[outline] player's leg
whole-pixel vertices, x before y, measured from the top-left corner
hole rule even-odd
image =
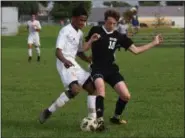
[[[32,58],[32,44],[28,44],[28,62],[31,62]]]
[[[139,23],[136,27],[136,33],[140,32],[139,31]]]
[[[40,52],[41,54],[40,50],[40,46],[35,46],[36,51],[37,55],[37,60],[39,63],[40,59]]]
[[[37,60],[39,63],[40,59],[41,52],[40,47],[40,40],[38,35],[35,39],[35,47],[37,55]]]
[[[81,68],[77,63],[75,66],[76,67],[76,71],[79,84],[88,92],[87,100],[88,116],[89,117],[97,118],[96,117],[96,113],[95,104],[96,98],[95,93],[96,95],[95,90],[95,88],[92,80],[90,76],[90,73],[85,71],[85,70]]]
[[[125,120],[121,120],[120,117],[122,114],[127,104],[130,99],[131,96],[127,87],[124,81],[122,81],[118,83],[114,86],[115,91],[119,94],[119,97],[116,103],[116,105],[114,115],[112,118],[112,122],[118,124],[125,124],[128,122]]]
[[[96,109],[95,105],[96,97],[95,88],[93,83],[91,79],[91,77],[89,77],[85,82],[83,85],[83,89],[84,89],[88,92],[87,101],[88,115],[88,117],[91,117],[96,118]]]
[[[30,36],[28,38],[28,62],[31,62],[32,58],[32,48],[33,42],[33,38],[34,37]]]
[[[94,83],[97,95],[96,93],[96,112],[98,125],[97,129],[98,131],[102,131],[105,130],[104,119],[103,120],[104,109],[104,105],[105,89],[105,85],[104,81],[103,77],[104,78],[102,74],[104,73],[93,71],[93,67],[92,69],[92,74],[91,74],[93,78]]]
[[[40,123],[44,123],[51,115],[53,113],[59,108],[64,106],[68,101],[76,96],[79,92],[81,88],[81,87],[78,83],[78,78],[77,80],[76,73],[74,67],[72,67],[68,69],[66,69],[62,63],[57,62],[57,69],[61,78],[61,79],[63,83],[66,88],[68,87],[68,90],[64,92],[62,92],[58,98],[46,109],[42,112],[39,118]]]
[[[118,72],[114,74],[113,74],[111,78],[111,75],[108,83],[115,89],[115,90],[118,94],[119,96],[118,100],[117,100],[115,109],[114,116],[109,120],[113,123],[118,124],[125,124],[128,123],[124,120],[121,120],[120,117],[128,102],[130,98],[130,94],[128,89],[124,81],[123,81],[124,79],[120,73]]]
[[[46,109],[44,109],[44,110],[40,115],[39,120],[42,125],[56,110],[57,112],[57,109],[62,107],[69,101],[73,98],[80,92],[81,88],[79,84],[78,85],[78,81],[73,81],[69,86],[69,90],[66,91],[61,93],[59,97]]]

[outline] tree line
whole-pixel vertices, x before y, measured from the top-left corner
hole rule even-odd
[[[50,15],[56,20],[68,18],[72,15],[71,14],[72,8],[80,4],[84,5],[84,6],[90,14],[92,3],[91,1],[56,1],[55,0],[53,9],[49,12],[49,16]],[[39,4],[40,2],[43,6],[47,7],[48,1],[1,1],[1,6],[3,7],[7,6],[12,7],[18,7],[19,18],[22,15],[29,14],[38,13],[39,9]],[[132,5],[126,2],[120,1],[105,1],[104,0],[103,5],[110,7],[131,7]],[[161,4],[160,1],[139,1],[138,4],[138,6],[158,6]],[[165,2],[166,6],[180,6],[184,5],[184,1],[167,1]]]
[[[55,20],[57,20],[65,18],[69,18],[71,16],[71,12],[73,8],[74,7],[78,5],[84,5],[84,6],[88,12],[90,12],[92,5],[91,1],[55,1],[54,3],[54,7],[52,9],[49,13]],[[1,6],[4,7],[17,7],[18,9],[19,18],[22,15],[28,15],[35,14],[39,12],[39,4],[40,2],[43,6],[47,7],[48,1],[1,1]]]

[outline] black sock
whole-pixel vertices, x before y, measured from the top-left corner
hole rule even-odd
[[[119,98],[116,103],[115,116],[120,116],[125,108],[125,107],[127,103],[127,101],[123,101],[123,100]]]
[[[97,96],[96,99],[96,108],[97,118],[103,117],[104,109],[104,97],[100,96]]]

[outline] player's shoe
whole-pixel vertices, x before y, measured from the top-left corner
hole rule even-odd
[[[37,59],[38,62],[40,62],[40,56],[38,56]]]
[[[125,120],[120,119],[115,117],[111,117],[110,120],[111,123],[120,125],[121,124],[127,124],[127,121]]]
[[[47,109],[43,109],[45,110],[40,114],[39,118],[39,122],[42,124],[50,117],[52,113]]]
[[[31,62],[32,58],[30,55],[28,58],[28,62]]]
[[[97,123],[98,123],[96,130],[97,131],[102,131],[106,130],[104,123],[104,119],[101,117],[97,119]]]

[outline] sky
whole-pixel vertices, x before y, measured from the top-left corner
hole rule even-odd
[[[109,0],[92,0],[93,6],[94,7],[103,7],[103,3],[102,5],[103,1],[111,1]],[[118,0],[120,1],[124,1],[134,6],[138,4],[138,1],[136,0]],[[113,1],[114,0],[112,0],[112,1]]]

